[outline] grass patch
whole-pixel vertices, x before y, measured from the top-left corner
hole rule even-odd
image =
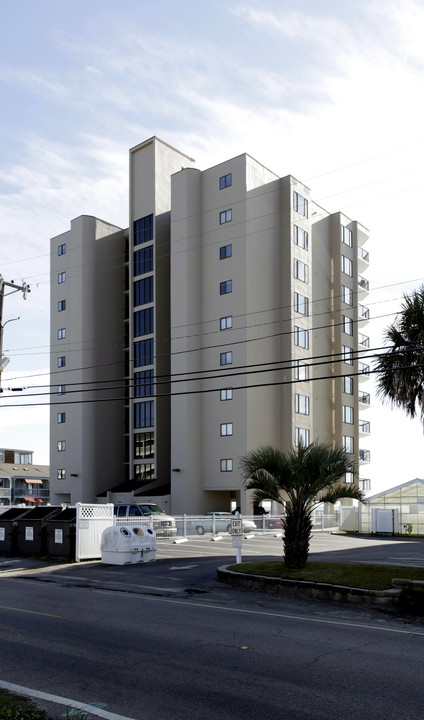
[[[39,709],[29,697],[17,695],[6,690],[0,689],[0,720],[55,720],[43,710]],[[87,713],[83,711],[71,710],[68,707],[65,714],[60,715],[61,718],[65,717],[68,720],[85,720],[87,717]]]
[[[36,706],[30,698],[16,695],[5,690],[0,690],[0,720],[50,720],[46,712],[37,708]]]
[[[248,574],[327,583],[367,589],[382,590],[390,588],[392,577],[424,581],[424,568],[397,566],[387,566],[360,564],[352,564],[321,562],[308,562],[305,568],[301,570],[288,570],[282,561],[272,561],[268,562],[253,562],[230,566],[229,570]]]

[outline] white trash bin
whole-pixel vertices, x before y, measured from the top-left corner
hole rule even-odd
[[[121,565],[152,561],[156,559],[156,534],[150,527],[132,526],[113,526],[105,529],[102,534],[100,548],[102,562],[109,564]]]

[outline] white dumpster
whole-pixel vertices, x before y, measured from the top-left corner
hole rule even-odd
[[[113,526],[105,529],[102,534],[100,548],[102,562],[109,564],[122,565],[153,561],[156,559],[156,532],[149,527],[133,526]]]

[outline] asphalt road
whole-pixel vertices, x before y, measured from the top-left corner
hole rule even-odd
[[[345,717],[351,719],[421,718],[423,705],[422,672],[424,657],[424,625],[421,619],[396,617],[374,609],[264,595],[231,588],[216,582],[216,566],[236,560],[230,537],[214,542],[205,536],[182,544],[159,543],[156,562],[128,566],[106,565],[99,562],[54,566],[30,560],[0,558],[0,648],[0,688],[13,684],[42,694],[37,701],[60,718],[67,707],[79,702],[93,718],[149,720],[240,719],[318,720]],[[386,538],[352,538],[322,534],[313,537],[310,558],[424,566],[424,542]],[[281,539],[268,536],[243,542],[243,559],[281,556]]]

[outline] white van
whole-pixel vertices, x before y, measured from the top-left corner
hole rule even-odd
[[[174,537],[177,533],[177,528],[175,518],[167,515],[157,504],[148,502],[134,504],[118,504],[114,506],[114,514],[119,525],[121,520],[123,524],[136,524],[137,519],[145,518],[145,522],[139,524],[146,524],[146,520],[152,521],[153,529],[155,530],[157,537]]]

